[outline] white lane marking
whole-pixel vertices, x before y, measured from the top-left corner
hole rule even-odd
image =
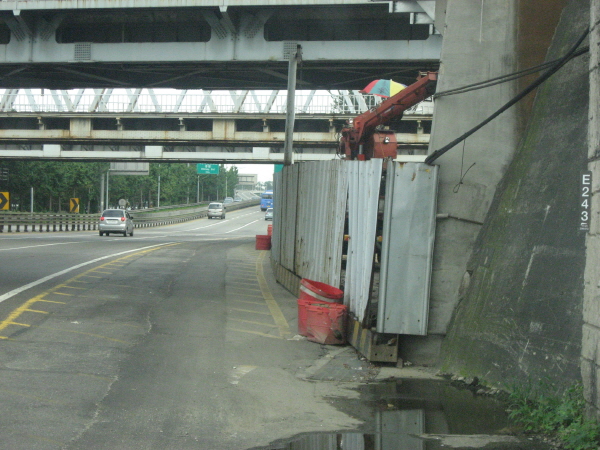
[[[250,225],[259,221],[260,220],[256,220],[251,222],[250,222],[238,228],[234,229],[230,231],[225,232],[224,234],[226,234],[234,232],[244,228]]]
[[[0,303],[26,290],[72,271],[91,264],[107,259],[125,254],[170,244],[174,244],[174,242],[169,242],[135,249],[121,252],[101,257],[82,263],[76,265],[39,279],[37,280],[10,291],[0,296]]]
[[[16,250],[20,250],[24,249],[42,247],[48,246],[63,245],[67,245],[78,244],[81,242],[66,242],[62,243],[44,244],[43,244],[27,246],[22,247],[8,248],[0,249],[0,251]]]
[[[257,366],[245,365],[235,367],[230,371],[229,378],[229,382],[234,385],[237,385],[242,377],[257,368]]]

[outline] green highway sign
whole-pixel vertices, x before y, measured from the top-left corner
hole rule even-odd
[[[217,164],[197,164],[197,173],[200,174],[219,174],[219,165]]]

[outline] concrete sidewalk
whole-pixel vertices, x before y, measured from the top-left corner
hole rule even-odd
[[[296,375],[306,380],[321,381],[362,382],[394,378],[415,379],[443,379],[436,375],[436,369],[424,367],[397,367],[390,363],[371,363],[353,347],[349,344],[343,345],[328,345],[313,343],[322,347],[327,353],[302,373]],[[270,254],[266,254],[262,262],[263,272],[269,288],[277,301],[288,323],[290,329],[297,334],[298,322],[298,312],[297,297],[291,293],[276,281],[270,263]],[[306,337],[296,334],[291,340],[306,340]]]

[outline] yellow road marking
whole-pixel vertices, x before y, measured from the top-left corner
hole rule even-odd
[[[244,294],[236,293],[231,293],[234,295],[239,295],[240,297],[247,298],[255,298],[260,299],[263,301],[259,303],[261,304],[264,304],[264,297],[261,295]],[[232,301],[236,301],[238,300],[234,300]]]
[[[245,291],[262,292],[260,288],[259,287],[255,288],[232,285],[228,283],[228,289],[231,289]]]
[[[25,311],[30,312],[40,313],[45,314],[49,314],[49,312],[47,311],[36,310],[30,309],[25,309]]]
[[[266,252],[262,251],[257,259],[256,264],[256,274],[263,296],[272,315],[279,329],[280,337],[285,338],[290,337],[292,333],[289,328],[288,324],[269,288],[264,275],[262,267],[262,261]]]
[[[278,325],[266,323],[261,322],[253,321],[242,319],[230,318],[230,320],[238,322],[249,323],[264,326],[272,327],[276,327]]]
[[[245,300],[232,300],[232,302],[239,303],[243,303],[257,305],[264,305],[264,301],[260,302],[249,301]],[[262,297],[258,297],[261,298],[262,300]]]
[[[65,404],[65,402],[61,402],[47,398],[36,396],[25,394],[15,391],[4,389],[0,389],[0,392],[18,396],[31,399],[50,403],[57,404]]]
[[[121,343],[130,344],[131,344],[131,342],[125,341],[118,339],[105,336],[97,334],[71,330],[57,328],[45,326],[39,326],[38,328],[46,329],[56,331],[78,334],[104,339]]]
[[[227,327],[228,330],[237,332],[253,334],[265,337],[277,339],[281,339],[283,338],[279,336],[275,336],[264,333],[251,330],[244,330]]]
[[[230,308],[231,310],[250,313],[256,314],[267,315],[271,315],[271,313],[269,312],[261,312],[257,311],[249,310],[238,308]]]
[[[113,261],[108,262],[75,276],[66,282],[55,286],[40,294],[31,298],[15,309],[8,315],[4,321],[0,322],[0,331],[5,329],[11,325],[27,327],[31,327],[31,325],[19,323],[15,321],[25,312],[30,311],[35,311],[30,308],[35,302],[45,302],[61,304],[66,303],[54,301],[44,299],[44,296],[52,294],[72,296],[74,295],[57,291],[61,288],[86,289],[76,287],[68,286],[68,283],[76,281],[80,278],[85,277],[104,278],[102,277],[95,277],[88,274],[91,272],[98,272],[111,274],[115,272],[102,272],[98,270],[109,264],[113,264],[118,261],[137,256],[153,251],[175,245],[179,245],[178,242],[155,247],[124,256]],[[132,344],[130,342],[95,334],[61,329],[57,329],[46,327],[41,327],[44,328],[92,336],[128,344]],[[8,337],[0,336],[0,339],[9,339]]]
[[[112,378],[106,377],[93,374],[83,373],[79,373],[76,375],[83,376],[92,378],[97,379],[99,379],[105,381],[112,382],[115,380]]]

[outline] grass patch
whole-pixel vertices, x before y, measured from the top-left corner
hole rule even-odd
[[[509,390],[509,417],[522,427],[525,432],[543,434],[550,437],[565,449],[572,450],[597,450],[600,445],[600,424],[596,420],[585,418],[585,405],[582,385],[576,384],[560,392],[549,382],[542,382],[536,385],[530,382],[524,385],[516,386]]]

